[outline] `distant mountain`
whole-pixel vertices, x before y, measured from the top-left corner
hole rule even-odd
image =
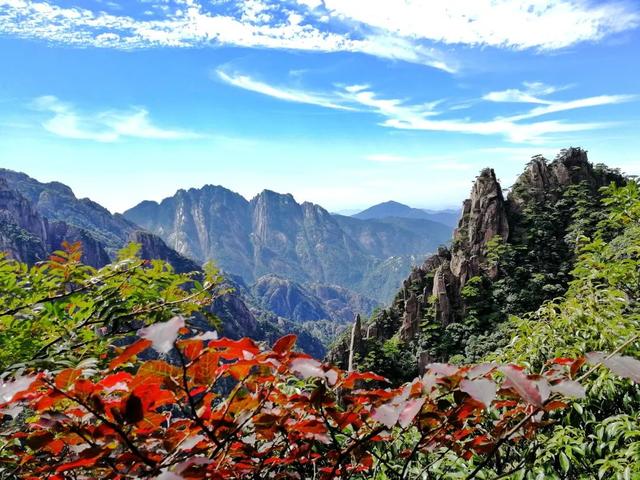
[[[351,323],[358,313],[369,315],[380,303],[338,286],[315,284],[303,286],[292,281],[275,275],[265,275],[257,280],[251,288],[254,297],[260,301],[263,306],[276,314],[300,323],[319,320],[330,320],[337,323]]]
[[[118,214],[112,214],[105,208],[87,198],[78,199],[67,185],[57,182],[42,183],[23,173],[5,169],[0,169],[0,178],[4,179],[8,187],[20,193],[42,216],[47,218],[49,222],[62,222],[87,232],[107,250],[111,255],[126,243],[130,234],[141,228]]]
[[[60,248],[63,241],[73,242],[81,241],[83,245],[83,262],[96,267],[101,267],[113,260],[110,256],[131,241],[141,245],[140,256],[147,259],[160,259],[168,262],[179,272],[191,272],[200,270],[200,265],[168,247],[160,237],[142,230],[138,226],[118,215],[113,215],[99,205],[87,199],[77,199],[69,187],[56,182],[42,183],[24,174],[2,169],[0,173],[0,251],[18,260],[30,264],[46,259],[51,252]],[[309,334],[305,328],[262,308],[259,301],[253,298],[249,288],[229,276],[226,281],[233,290],[214,301],[211,310],[223,322],[223,335],[233,338],[248,336],[271,343],[286,333],[295,333],[299,336],[298,345],[308,353],[318,358],[324,357],[325,348],[321,341]],[[201,328],[207,328],[207,323],[202,323]]]
[[[125,218],[160,236],[173,248],[182,254],[200,261],[215,260],[224,270],[241,276],[250,283],[267,274],[273,274],[301,284],[315,283],[336,285],[353,290],[379,301],[386,301],[399,285],[408,270],[400,272],[390,271],[389,288],[373,292],[368,287],[370,274],[377,271],[390,257],[407,256],[425,256],[450,238],[451,228],[436,222],[421,219],[363,220],[331,214],[320,206],[307,202],[300,204],[289,194],[281,194],[266,190],[249,201],[238,194],[219,186],[209,185],[199,189],[179,190],[175,195],[159,202],[143,202],[124,213]]]
[[[428,210],[411,207],[395,201],[387,201],[368,208],[350,216],[354,218],[367,220],[370,219],[384,219],[392,217],[428,220],[441,223],[450,227],[455,227],[458,221],[460,212],[452,209],[444,210]]]

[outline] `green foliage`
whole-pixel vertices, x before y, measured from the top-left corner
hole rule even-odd
[[[0,366],[4,371],[12,365],[37,364],[56,365],[60,362],[76,362],[84,358],[100,355],[116,339],[126,335],[141,325],[164,321],[176,315],[190,316],[211,301],[211,290],[217,287],[221,279],[215,269],[209,267],[204,274],[176,274],[170,265],[161,261],[145,261],[136,257],[139,246],[132,244],[120,251],[116,262],[98,270],[82,264],[80,260],[82,253],[79,243],[54,253],[49,260],[31,267],[2,256],[0,260]]]
[[[399,384],[412,379],[417,375],[417,364],[415,352],[397,337],[393,337],[383,342],[376,340],[368,340],[365,358],[359,360],[357,364],[360,371],[371,371],[375,369],[376,373],[390,379],[395,383]]]
[[[640,342],[637,338],[640,327],[640,192],[635,181],[621,187],[613,185],[604,189],[607,215],[599,220],[593,240],[582,244],[566,295],[561,299],[544,304],[540,309],[510,324],[512,342],[492,358],[498,361],[511,361],[526,364],[535,370],[541,368],[547,358],[570,356],[576,352],[594,350],[607,351],[622,343],[630,342],[624,353],[637,357],[640,353]],[[545,432],[530,471],[545,478],[563,478],[567,473],[578,479],[607,478],[640,478],[640,388],[616,379],[603,369],[596,378],[587,384],[589,397],[559,419],[559,423]]]
[[[640,352],[640,190],[634,181],[622,186],[612,185],[603,189],[603,207],[587,213],[580,208],[590,209],[590,203],[583,203],[578,190],[575,210],[569,223],[577,242],[565,242],[566,252],[574,251],[575,262],[572,270],[567,272],[566,292],[559,296],[554,288],[547,288],[545,294],[553,297],[526,315],[511,318],[483,334],[469,336],[479,317],[517,304],[522,307],[532,299],[528,287],[538,296],[559,277],[540,272],[517,277],[517,261],[522,261],[525,269],[534,268],[518,248],[496,240],[489,249],[497,254],[489,257],[504,272],[512,272],[508,282],[487,285],[479,276],[470,280],[463,293],[468,306],[468,322],[443,327],[429,320],[423,321],[421,338],[428,353],[434,354],[463,345],[467,358],[485,356],[485,360],[526,365],[532,371],[541,371],[548,366],[548,359],[572,357],[586,351],[612,351],[623,345],[623,354],[638,358]],[[640,478],[640,387],[617,378],[605,369],[596,369],[596,375],[585,381],[587,398],[570,402],[570,408],[549,413],[549,421],[535,440],[524,441],[512,446],[501,446],[494,462],[483,463],[475,478],[487,479],[504,478],[514,480],[564,479],[579,480]],[[462,459],[453,452],[435,449],[416,456],[410,467],[408,478],[466,479],[481,462],[478,458]],[[389,454],[386,445],[378,454],[388,459],[411,444],[415,430],[395,439]],[[523,292],[511,291],[521,280]],[[487,355],[487,351],[498,348],[498,352]],[[463,360],[458,355],[449,361]]]

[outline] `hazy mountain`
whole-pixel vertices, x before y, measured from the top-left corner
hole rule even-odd
[[[199,264],[168,247],[160,237],[142,230],[138,226],[120,216],[111,214],[101,206],[87,199],[77,199],[69,187],[56,182],[42,183],[24,174],[7,170],[0,170],[0,251],[5,252],[13,258],[31,264],[46,259],[50,252],[60,248],[63,241],[73,242],[81,241],[83,245],[83,262],[96,267],[104,266],[112,260],[107,252],[114,252],[131,241],[141,245],[140,257],[148,259],[160,259],[168,262],[179,272],[199,271]],[[233,290],[214,301],[210,311],[222,320],[223,335],[233,338],[249,336],[257,340],[274,341],[285,333],[296,333],[299,338],[298,345],[308,353],[319,358],[324,357],[325,346],[303,328],[264,309],[243,284],[229,277],[226,281]]]
[[[354,218],[367,220],[368,219],[385,219],[392,217],[428,220],[434,222],[438,222],[451,227],[455,227],[459,218],[459,211],[453,209],[441,210],[429,210],[411,207],[395,201],[387,201],[368,208],[360,212],[350,215]]]
[[[199,189],[179,190],[174,196],[164,199],[159,203],[146,201],[125,212],[125,218],[162,237],[168,245],[187,256],[202,261],[213,259],[226,271],[241,275],[249,283],[267,274],[274,274],[301,284],[311,283],[332,284],[351,289],[380,301],[388,299],[406,273],[389,271],[391,287],[383,291],[370,291],[368,277],[391,257],[418,255],[422,256],[433,251],[450,237],[452,229],[439,223],[421,219],[363,220],[331,214],[320,206],[307,202],[300,204],[289,194],[281,194],[266,190],[249,201],[238,194],[219,186],[210,185]]]
[[[252,295],[261,302],[264,307],[276,314],[297,322],[303,322],[321,320],[329,320],[339,323],[351,323],[358,313],[370,314],[379,304],[373,300],[338,286],[332,285],[313,284],[304,286],[287,279],[273,275],[265,275],[257,280],[251,287]]]

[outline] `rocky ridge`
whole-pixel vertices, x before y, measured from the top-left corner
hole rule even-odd
[[[242,276],[250,284],[265,275],[274,274],[303,285],[316,283],[341,286],[378,300],[387,300],[397,288],[416,255],[422,256],[433,251],[450,236],[451,229],[439,223],[421,219],[360,220],[331,214],[320,206],[308,202],[297,203],[292,195],[265,190],[249,201],[238,194],[219,186],[209,185],[199,189],[179,190],[175,195],[159,202],[143,202],[123,214],[126,218],[164,239],[168,245],[184,255],[199,261],[213,260],[225,271]],[[370,279],[382,270],[389,281],[383,283]],[[400,263],[403,268],[393,268]]]
[[[505,274],[498,268],[499,262],[488,258],[491,243],[505,246],[517,250],[531,240],[531,233],[525,212],[533,203],[543,209],[549,205],[560,204],[564,194],[569,188],[580,186],[597,202],[599,188],[613,182],[621,183],[624,179],[618,172],[599,165],[594,166],[588,161],[586,152],[578,148],[564,149],[552,163],[540,156],[533,157],[522,174],[516,181],[506,198],[493,170],[489,168],[482,170],[476,179],[469,198],[463,202],[462,216],[454,233],[451,248],[441,247],[436,254],[427,258],[421,266],[414,268],[389,307],[379,312],[367,322],[358,319],[348,333],[336,342],[329,354],[331,360],[344,366],[357,367],[354,358],[364,359],[374,344],[397,338],[413,352],[416,367],[435,360],[447,360],[430,355],[428,341],[422,335],[421,330],[426,322],[445,329],[450,325],[464,321],[472,306],[464,290],[472,279],[480,279],[490,285],[500,281]],[[568,224],[559,227],[561,237],[567,236]],[[550,289],[550,296],[559,293]]]
[[[60,249],[65,241],[71,243],[81,241],[83,248],[83,263],[99,268],[109,263],[117,250],[132,242],[139,244],[141,258],[163,260],[171,264],[176,271],[182,273],[200,271],[200,265],[168,247],[160,237],[142,230],[136,225],[120,217],[111,215],[106,209],[86,199],[78,200],[68,186],[55,182],[43,184],[21,173],[4,170],[0,170],[0,251],[17,260],[30,264],[45,260],[51,252]],[[308,353],[320,358],[326,353],[322,343],[300,327],[263,309],[243,284],[229,277],[225,280],[232,291],[216,299],[209,311],[222,321],[222,334],[230,338],[251,337],[257,340],[272,342],[286,333],[296,333],[299,337],[298,345]],[[65,211],[70,222],[77,222],[87,228],[60,220]],[[198,320],[203,328],[212,328],[203,317]],[[46,214],[53,214],[53,219],[48,218]]]

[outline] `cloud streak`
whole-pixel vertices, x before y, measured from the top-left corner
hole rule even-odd
[[[459,67],[451,54],[441,51],[447,45],[486,46],[514,49],[556,50],[587,41],[597,41],[609,35],[636,28],[640,22],[638,8],[631,3],[620,1],[597,5],[579,0],[453,0],[446,2],[391,0],[376,2],[369,0],[300,0],[289,2],[277,0],[242,0],[226,3],[197,0],[168,0],[161,2],[142,0],[127,2],[127,9],[103,1],[93,9],[63,6],[56,1],[0,0],[0,35],[24,38],[34,38],[67,45],[124,49],[157,48],[175,48],[229,45],[245,47],[322,52],[354,52],[382,58],[426,65],[449,72],[455,72]],[[143,9],[143,14],[134,15],[135,9]]]
[[[141,108],[137,108],[127,111],[108,110],[89,115],[80,114],[71,104],[63,102],[54,96],[48,95],[36,98],[31,104],[32,108],[37,111],[49,113],[50,117],[42,122],[43,128],[53,134],[62,137],[67,138],[100,142],[113,142],[126,138],[132,138],[158,140],[181,140],[199,138],[198,134],[186,131],[166,129],[157,126],[152,123],[147,110]]]
[[[569,122],[557,119],[529,122],[524,121],[538,117],[571,110],[634,101],[638,97],[634,95],[605,95],[565,101],[551,101],[541,100],[533,101],[525,96],[532,94],[513,89],[500,92],[500,96],[493,95],[487,100],[494,101],[515,101],[519,103],[543,103],[542,106],[535,107],[526,112],[508,117],[495,117],[489,120],[477,121],[466,118],[443,118],[448,110],[442,108],[442,100],[417,104],[394,98],[384,98],[372,90],[369,85],[347,85],[328,93],[308,92],[270,85],[263,82],[256,82],[246,75],[222,73],[219,69],[218,73],[229,84],[279,99],[336,109],[364,111],[382,117],[381,125],[388,128],[403,130],[433,131],[479,135],[495,135],[502,136],[513,143],[542,143],[551,134],[583,131],[610,127],[611,123],[597,122]],[[551,93],[560,89],[535,83],[538,94],[546,92]],[[380,156],[370,160],[382,162],[390,162],[400,160],[389,156]],[[521,93],[504,93],[517,91]]]

